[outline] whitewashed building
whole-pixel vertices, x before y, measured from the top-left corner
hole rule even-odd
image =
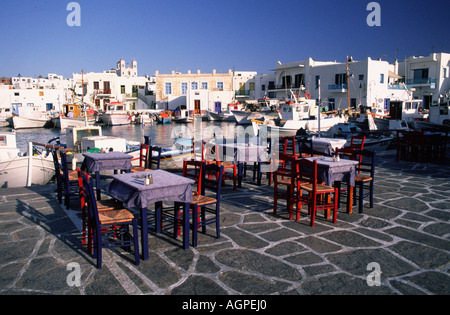
[[[83,97],[84,102],[101,110],[106,110],[106,105],[112,102],[121,102],[127,105],[127,108],[132,111],[136,110],[146,110],[155,108],[155,98],[154,94],[155,80],[148,76],[138,76],[137,61],[133,60],[131,65],[126,65],[122,58],[117,64],[116,69],[109,70],[98,73],[94,72],[73,74],[73,78],[74,88],[79,98]],[[84,92],[82,87],[84,82]]]
[[[355,108],[361,105],[370,107],[383,106],[388,111],[389,101],[408,97],[409,93],[404,85],[400,84],[401,78],[398,74],[398,64],[391,64],[387,61],[370,59],[370,57],[360,61],[356,61],[349,57],[348,62],[327,61],[329,62],[316,61],[311,58],[304,61],[285,63],[278,62],[277,67],[271,70],[275,72],[275,83],[269,87],[270,96],[280,99],[286,99],[291,97],[291,91],[295,94],[304,95],[308,93],[311,98],[317,100],[326,111],[339,110],[351,107]]]
[[[414,97],[423,101],[424,108],[427,109],[434,104],[434,105],[438,104],[439,97],[442,97],[445,93],[450,91],[450,80],[449,75],[450,69],[450,54],[446,53],[433,53],[428,56],[412,56],[408,58],[398,66],[399,73],[405,80],[405,82],[409,87],[414,89]]]

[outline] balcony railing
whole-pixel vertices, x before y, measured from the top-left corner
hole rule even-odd
[[[249,96],[250,94],[250,90],[236,90],[235,93],[236,96]]]
[[[428,85],[435,84],[436,82],[436,78],[416,78],[412,79],[408,79],[407,81],[407,85]]]
[[[98,94],[103,94],[107,95],[111,94],[111,89],[106,89],[102,90],[98,89],[95,89],[95,93]]]
[[[294,89],[298,89],[301,87],[295,84],[287,85],[283,84],[281,85],[270,85],[268,86],[268,90],[279,90]]]
[[[347,88],[347,84],[336,84],[334,85],[328,85],[328,89],[331,90],[346,90]]]

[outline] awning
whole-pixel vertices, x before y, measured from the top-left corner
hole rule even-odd
[[[389,71],[388,74],[389,78],[400,79],[404,78],[403,77],[399,75],[394,73],[395,72]]]

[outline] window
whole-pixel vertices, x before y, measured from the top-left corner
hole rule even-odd
[[[359,75],[359,80],[362,81],[364,80],[364,75],[362,74]]]
[[[44,92],[42,91],[40,91],[39,94],[39,96],[44,96]]]
[[[221,80],[220,82],[217,82],[216,85],[217,89],[222,90],[223,90],[224,86],[224,84]]]
[[[336,74],[335,77],[335,84],[338,85],[343,85],[347,83],[347,75],[346,73],[342,73],[340,74]]]
[[[171,95],[172,93],[172,87],[171,82],[166,82],[165,85],[165,95]]]
[[[447,78],[447,68],[443,68],[443,77],[446,78]]]
[[[429,74],[429,69],[415,69],[414,72],[414,79],[427,79]]]
[[[320,77],[321,76],[317,75],[315,77],[315,89],[318,89],[319,87]]]
[[[125,86],[123,85],[121,85],[121,94],[125,94]]]
[[[384,81],[384,74],[382,74],[384,73],[380,74],[380,83],[382,83],[383,85]]]
[[[208,83],[206,82],[202,82],[201,84],[201,88],[207,90],[208,88]]]
[[[198,90],[198,82],[191,82],[191,90]]]
[[[93,83],[94,87],[94,90],[98,90],[99,88],[99,82],[95,82]]]
[[[186,95],[187,93],[187,91],[188,87],[187,82],[181,82],[181,95]]]
[[[282,88],[290,88],[292,84],[292,77],[290,76],[283,76],[282,79]]]
[[[335,106],[335,98],[329,98],[329,103],[328,110],[331,111],[336,109]]]
[[[251,91],[255,91],[255,83],[254,82],[250,82],[249,85],[250,92]]]
[[[294,89],[295,88],[300,88],[304,83],[304,75],[302,74],[296,74],[294,79],[295,81]]]
[[[266,90],[266,86],[264,85],[265,84],[261,85],[261,90],[264,91]]]

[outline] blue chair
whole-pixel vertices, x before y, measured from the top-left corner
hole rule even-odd
[[[149,145],[148,149],[147,168],[150,169],[160,169],[160,165],[162,149],[161,147]]]
[[[70,195],[78,195],[78,175],[77,171],[73,170],[69,170],[67,160],[67,154],[60,150],[56,149],[52,151],[53,160],[55,168],[55,174],[57,179],[58,201],[62,204],[62,195],[64,192],[64,203],[67,209],[70,209]],[[58,150],[59,152],[60,163],[58,157]]]
[[[358,188],[358,193],[356,190],[354,193],[354,200],[358,198],[359,200],[359,213],[363,213],[363,201],[364,197],[369,197],[370,203],[370,208],[373,208],[374,179],[375,169],[375,159],[376,153],[372,151],[366,150],[357,150],[353,152],[353,159],[360,158],[360,162],[357,168],[357,173],[355,179],[355,188]],[[368,192],[364,192],[365,189],[368,189]]]
[[[134,247],[135,264],[138,265],[140,264],[138,237],[137,221],[131,212],[125,209],[119,209],[104,211],[99,211],[97,205],[92,180],[89,180],[86,174],[82,174],[83,185],[87,196],[87,204],[89,219],[92,226],[93,238],[94,256],[97,260],[97,268],[100,269],[102,265],[102,248],[124,247],[127,248]],[[129,226],[132,226],[132,235],[129,231]]]
[[[296,136],[296,140],[298,147],[298,154],[300,158],[311,157],[315,156],[314,155],[314,151],[312,138],[308,138],[303,136]]]

